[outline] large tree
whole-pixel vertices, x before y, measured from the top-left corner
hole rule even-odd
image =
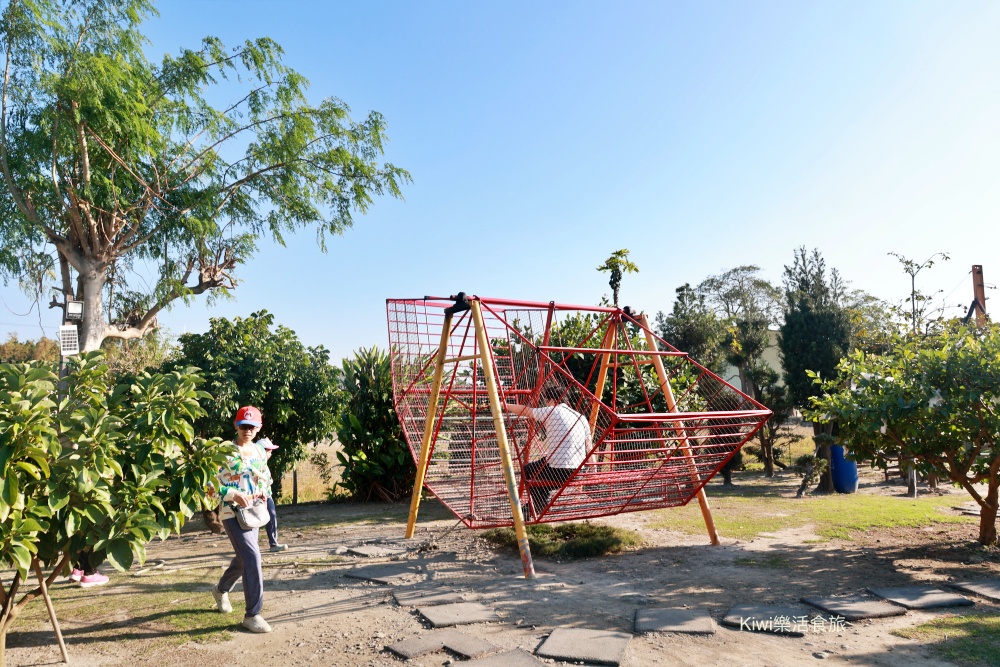
[[[886,459],[898,453],[914,462],[919,471],[945,479],[965,489],[980,506],[979,541],[985,545],[997,544],[996,524],[1000,495],[1000,330],[995,324],[982,328],[964,327],[959,323],[942,323],[941,330],[930,334],[914,333],[897,335],[895,342],[883,355],[854,351],[840,363],[837,376],[822,384],[823,395],[813,399],[812,419],[837,422],[842,440],[849,443],[854,457],[885,465]]]
[[[699,284],[697,291],[724,322],[726,329],[724,348],[726,360],[737,369],[743,392],[759,400],[759,385],[755,382],[756,368],[763,363],[763,354],[769,343],[769,328],[777,325],[780,318],[780,290],[760,275],[759,266],[744,265],[707,278]]]
[[[714,372],[720,372],[724,359],[723,341],[726,333],[724,323],[706,303],[706,296],[698,292],[686,283],[675,290],[675,300],[670,314],[658,312],[655,320],[657,332],[664,340]]]
[[[351,226],[354,212],[365,212],[378,194],[401,197],[400,185],[410,180],[407,171],[380,161],[386,140],[384,118],[374,111],[359,122],[352,121],[346,103],[331,97],[314,104],[306,98],[307,79],[282,63],[283,48],[268,38],[249,40],[230,50],[214,37],[205,37],[200,47],[164,56],[159,65],[146,58],[141,22],[155,12],[150,0],[11,0],[0,15],[0,43],[5,61],[0,109],[0,162],[4,187],[0,189],[0,273],[41,294],[53,281],[60,295],[51,305],[64,307],[66,300],[82,300],[81,348],[95,350],[105,338],[139,338],[156,326],[158,313],[178,300],[236,288],[238,267],[251,259],[259,241],[268,236],[281,244],[284,234],[303,228],[316,229],[320,241]],[[146,288],[149,271],[158,275]]]
[[[185,334],[180,337],[178,355],[164,364],[164,370],[176,370],[196,366],[205,380],[204,388],[214,399],[205,405],[205,412],[194,422],[197,435],[228,437],[233,434],[232,417],[241,405],[253,405],[262,410],[264,423],[260,433],[279,445],[269,463],[275,482],[274,492],[280,495],[282,474],[308,455],[306,445],[331,438],[335,430],[342,400],[340,369],[329,363],[329,352],[323,347],[306,347],[298,339],[295,332],[283,326],[274,327],[274,317],[266,311],[259,311],[246,318],[211,318],[209,332],[201,334]]]
[[[805,371],[812,371],[827,379],[833,376],[840,361],[851,349],[851,325],[849,316],[844,306],[845,286],[836,269],[827,273],[825,261],[817,248],[810,253],[802,246],[795,250],[793,264],[784,266],[784,318],[780,330],[779,343],[786,386],[793,404],[800,407],[807,407],[809,397],[817,394],[819,389]]]

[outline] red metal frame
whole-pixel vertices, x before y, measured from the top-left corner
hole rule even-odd
[[[565,389],[566,404],[592,422],[592,443],[586,459],[563,484],[525,479],[524,469],[534,455],[550,448],[543,428],[530,419],[507,413],[505,421],[522,503],[527,503],[531,487],[553,486],[544,507],[534,507],[527,523],[582,519],[687,504],[765,422],[772,412],[655,335],[658,350],[646,350],[645,332],[640,322],[622,309],[475,297],[480,302],[492,354],[492,363],[501,401],[537,406],[545,383],[557,383]],[[456,313],[447,340],[447,359],[431,444],[425,486],[469,527],[481,528],[513,525],[497,447],[496,434],[478,359],[468,358],[480,354],[469,312]],[[430,387],[445,309],[455,303],[450,298],[387,299],[387,308],[395,406],[414,459],[418,456],[429,405]],[[650,363],[655,356],[663,363],[678,409],[668,412],[665,395]],[[607,385],[599,398],[594,384],[604,357],[607,363]],[[617,327],[612,347],[591,347],[602,342],[610,322]]]

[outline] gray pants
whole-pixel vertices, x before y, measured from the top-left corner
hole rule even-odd
[[[223,520],[223,526],[233,546],[236,555],[222,576],[218,584],[218,591],[229,593],[242,576],[247,618],[261,613],[263,603],[263,583],[261,557],[258,544],[259,528],[243,530],[234,518]]]

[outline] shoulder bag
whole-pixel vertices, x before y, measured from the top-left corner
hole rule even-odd
[[[245,508],[235,504],[232,505],[236,518],[240,526],[245,530],[259,528],[269,523],[270,517],[266,502],[258,498],[254,501],[253,505]]]

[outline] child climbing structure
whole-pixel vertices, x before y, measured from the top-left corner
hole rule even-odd
[[[645,316],[624,308],[579,306],[459,295],[387,300],[387,306],[395,408],[418,469],[406,535],[412,538],[422,489],[426,487],[469,528],[515,526],[526,577],[534,576],[524,524],[574,520],[684,505],[697,496],[713,545],[719,541],[703,487],[769,418],[772,412],[654,334]],[[568,437],[586,441],[586,451],[572,458],[564,457]]]

